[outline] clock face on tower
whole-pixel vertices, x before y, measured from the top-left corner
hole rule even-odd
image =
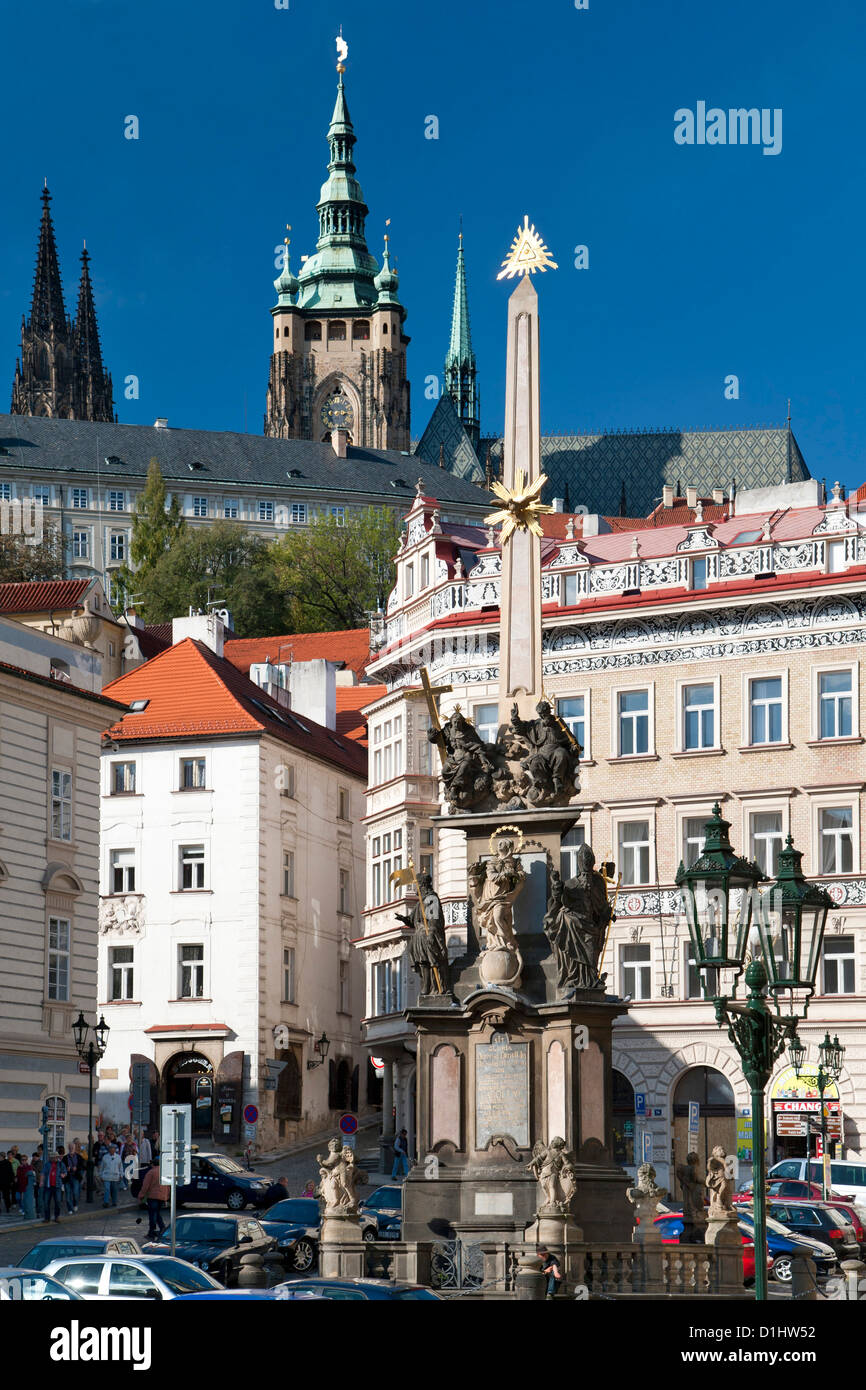
[[[332,431],[341,430],[348,432],[352,429],[353,421],[353,412],[351,404],[345,396],[338,394],[328,399],[322,408],[321,417],[325,428]]]

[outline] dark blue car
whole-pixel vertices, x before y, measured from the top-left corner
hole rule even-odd
[[[262,1174],[248,1171],[233,1159],[221,1153],[198,1153],[191,1156],[191,1179],[189,1184],[179,1184],[177,1188],[177,1204],[182,1205],[186,1203],[197,1205],[215,1203],[226,1206],[233,1211],[239,1211],[248,1206],[260,1207],[265,1205],[271,1181]],[[131,1192],[134,1197],[138,1195],[142,1178],[146,1169],[142,1169],[140,1175],[131,1185]]]
[[[292,1272],[305,1273],[314,1267],[317,1260],[321,1218],[319,1201],[315,1198],[287,1198],[270,1207],[260,1221],[267,1234],[275,1240],[277,1250],[282,1257],[286,1270]],[[362,1215],[361,1222],[362,1239],[370,1241],[377,1239],[377,1228],[375,1217]]]
[[[377,1239],[382,1240],[400,1240],[402,1224],[402,1207],[403,1187],[398,1185],[386,1185],[378,1188],[367,1198],[360,1203],[361,1213],[375,1219],[377,1227]]]
[[[767,1244],[769,1252],[773,1259],[772,1275],[782,1283],[790,1282],[792,1275],[791,1263],[793,1254],[799,1249],[804,1250],[815,1262],[817,1274],[822,1277],[830,1273],[836,1264],[836,1256],[832,1250],[816,1241],[800,1236],[795,1238],[779,1223],[767,1217]],[[679,1239],[683,1229],[682,1215],[678,1211],[662,1214],[655,1223],[662,1231],[664,1238]],[[738,1224],[742,1233],[754,1239],[752,1211],[741,1207],[737,1209]]]
[[[316,1278],[293,1281],[288,1287],[294,1290],[311,1291],[331,1300],[375,1301],[444,1301],[438,1294],[423,1286],[406,1282],[371,1279],[343,1279]],[[277,1286],[278,1290],[287,1286]]]

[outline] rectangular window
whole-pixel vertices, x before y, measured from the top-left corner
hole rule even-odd
[[[750,740],[752,744],[778,743],[782,741],[782,677],[751,680],[749,686],[750,716]]]
[[[135,891],[136,876],[135,871],[135,849],[120,849],[110,851],[110,893],[114,894],[131,893]]]
[[[403,997],[402,960],[398,959],[376,963],[373,967],[373,1010],[376,1015],[380,1015],[399,1012],[403,1007]]]
[[[344,869],[340,869],[339,874],[339,912],[346,914],[351,912],[350,899],[350,878],[349,871]]]
[[[707,560],[705,556],[703,557],[696,557],[692,562],[692,580],[691,587],[695,590],[704,590],[707,586]]]
[[[338,526],[345,526],[345,507],[341,506],[336,506],[329,509],[330,514],[335,520]]]
[[[430,563],[428,554],[424,554],[421,558],[420,579],[420,585],[422,590],[428,586],[430,581]]]
[[[283,860],[282,879],[283,885],[282,890],[283,896],[290,897],[295,897],[295,859],[294,852],[289,850],[283,850]]]
[[[71,507],[77,509],[88,509],[89,501],[88,489],[83,487],[72,487],[70,493]]]
[[[291,520],[292,524],[306,524],[307,520],[307,503],[292,502],[291,507]]]
[[[585,842],[585,826],[576,826],[561,838],[560,857],[560,872],[563,880],[567,880],[576,876],[578,872],[577,854],[579,849]]]
[[[342,1013],[350,1013],[349,998],[349,961],[339,960],[339,978],[338,982],[339,994],[339,1000],[338,1011]]]
[[[405,598],[411,597],[414,592],[414,563],[408,563],[405,567],[404,576],[405,574]]]
[[[52,769],[52,778],[51,835],[54,840],[71,841],[72,837],[72,773],[61,769]]]
[[[182,944],[178,946],[178,998],[204,998],[204,945],[200,943],[194,944]]]
[[[225,498],[223,501],[223,517],[227,519],[238,519],[239,513],[239,509],[238,500],[233,498]]]
[[[715,688],[713,684],[686,685],[682,689],[683,747],[687,752],[715,747]]]
[[[649,944],[636,944],[621,946],[621,989],[623,997],[629,996],[636,1001],[649,999],[652,993],[651,982],[651,948]]]
[[[434,876],[434,858],[433,854],[426,854],[422,853],[419,857],[420,871],[423,874],[428,874],[432,879]]]
[[[135,793],[136,788],[136,762],[112,762],[111,767],[111,795]]]
[[[557,700],[556,705],[557,714],[580,744],[582,751],[581,757],[587,746],[587,733],[585,709],[586,697],[581,695]]]
[[[52,917],[49,921],[48,982],[48,999],[56,1001],[70,1001],[70,943],[71,929],[69,919]]]
[[[264,501],[260,500],[258,503],[258,517],[259,521],[269,522],[273,522],[274,518],[274,503],[271,501]]]
[[[618,750],[619,756],[633,756],[649,752],[649,690],[621,691],[618,697],[619,746]]]
[[[402,895],[401,888],[391,883],[391,874],[402,868],[402,830],[396,830],[373,838],[371,845],[371,878],[372,906],[377,907]]]
[[[295,766],[292,764],[283,764],[278,772],[280,790],[282,795],[292,799],[295,797],[295,788],[296,784],[295,773]]]
[[[180,775],[179,790],[200,789],[206,787],[206,758],[184,758],[180,760]]]
[[[572,606],[577,604],[579,596],[578,591],[578,574],[573,572],[564,574],[561,579],[561,603],[565,606]]]
[[[823,945],[823,993],[833,995],[856,993],[856,962],[854,937],[838,935],[824,938]]]
[[[403,726],[402,715],[387,720],[374,731],[373,785],[388,781],[403,773]]]
[[[819,673],[819,693],[820,739],[831,739],[851,736],[853,732],[852,716],[853,708],[852,672],[850,668],[835,672]]]
[[[282,1002],[293,1003],[295,999],[295,947],[283,947],[283,961]]]
[[[125,492],[122,490],[110,489],[108,493],[108,509],[111,511],[125,511]]]
[[[485,742],[491,744],[496,742],[499,727],[498,704],[494,703],[487,703],[474,706],[473,715],[476,731],[481,739]]]
[[[192,500],[193,510],[194,517],[208,517],[208,497],[194,496]]]
[[[766,876],[774,879],[778,870],[779,856],[783,844],[782,812],[752,812],[749,817],[750,837],[750,856]]]
[[[34,484],[32,487],[32,497],[34,501],[39,503],[44,507],[50,506],[50,490],[48,485]]]
[[[0,500],[11,500],[12,496],[11,485],[9,482],[0,482]]]
[[[347,822],[350,817],[350,794],[348,789],[344,788],[339,788],[339,805],[338,818]]]
[[[180,891],[204,889],[205,884],[205,853],[204,846],[200,844],[181,847],[180,853]]]
[[[126,532],[110,532],[109,543],[109,559],[112,561],[124,561],[126,557]]]
[[[72,536],[72,559],[85,559],[89,558],[89,533],[86,531],[73,531]]]
[[[851,873],[853,869],[853,808],[849,805],[838,807],[819,809],[819,828],[821,863],[821,872],[825,874]]]
[[[697,969],[693,953],[693,947],[688,943],[684,949],[685,983],[685,999],[699,999],[703,997],[701,985],[700,973]]]
[[[619,862],[623,885],[647,884],[650,880],[650,851],[649,822],[645,820],[630,822],[621,822],[618,828]]]
[[[842,571],[846,568],[845,559],[845,540],[836,540],[828,542],[827,549],[827,569],[829,573],[838,573]]]
[[[705,828],[707,817],[688,817],[683,819],[683,833],[681,859],[686,868],[690,867],[702,854],[705,840]]]
[[[113,1001],[134,999],[134,968],[133,964],[134,952],[132,947],[112,947],[109,951],[109,998]]]

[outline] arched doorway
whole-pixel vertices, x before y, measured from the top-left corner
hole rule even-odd
[[[205,1056],[195,1052],[179,1053],[168,1060],[163,1069],[163,1085],[165,1104],[189,1104],[192,1108],[192,1137],[211,1137],[213,1126],[213,1066]]]
[[[614,1068],[612,1072],[612,1114],[613,1160],[625,1167],[634,1166],[635,1094],[634,1089],[627,1077],[621,1072]]]
[[[302,1076],[298,1057],[294,1049],[290,1048],[280,1053],[280,1059],[286,1063],[279,1074],[274,1099],[274,1116],[279,1121],[299,1120],[302,1115],[301,1095],[302,1091]]]
[[[688,1151],[694,1147],[698,1153],[701,1171],[705,1172],[708,1157],[715,1145],[721,1145],[727,1155],[737,1155],[736,1117],[733,1089],[724,1074],[714,1068],[701,1066],[690,1068],[680,1076],[675,1088],[673,1102],[673,1167],[685,1163]],[[689,1102],[696,1102],[699,1107],[699,1126],[697,1144],[690,1144],[688,1128]],[[676,1190],[672,1195],[680,1196],[678,1182],[674,1182]]]

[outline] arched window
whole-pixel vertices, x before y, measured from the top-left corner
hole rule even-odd
[[[353,341],[369,340],[370,336],[370,325],[368,320],[362,320],[356,322],[353,326]]]
[[[382,331],[383,335],[387,335],[389,330],[387,322],[383,322],[382,327]]]
[[[305,341],[321,341],[322,335],[322,327],[320,322],[316,321],[308,321],[305,325]]]
[[[612,1069],[612,1120],[614,1161],[623,1165],[634,1165],[635,1092],[627,1077],[620,1071]]]
[[[346,325],[345,321],[337,320],[330,323],[328,329],[328,342],[342,341],[346,341]]]
[[[283,336],[290,336],[290,329],[288,325],[283,326]]]
[[[685,1163],[687,1153],[694,1149],[698,1154],[701,1168],[704,1172],[707,1160],[715,1146],[720,1145],[727,1155],[737,1155],[737,1138],[733,1089],[724,1075],[715,1068],[700,1066],[688,1069],[680,1078],[675,1089],[673,1100],[674,1155],[676,1165]],[[698,1125],[697,1136],[688,1128],[689,1102],[698,1104]]]
[[[65,1097],[58,1095],[54,1095],[46,1097],[45,1104],[48,1109],[48,1133],[47,1148],[49,1157],[60,1145],[66,1146],[66,1125],[67,1105]]]

